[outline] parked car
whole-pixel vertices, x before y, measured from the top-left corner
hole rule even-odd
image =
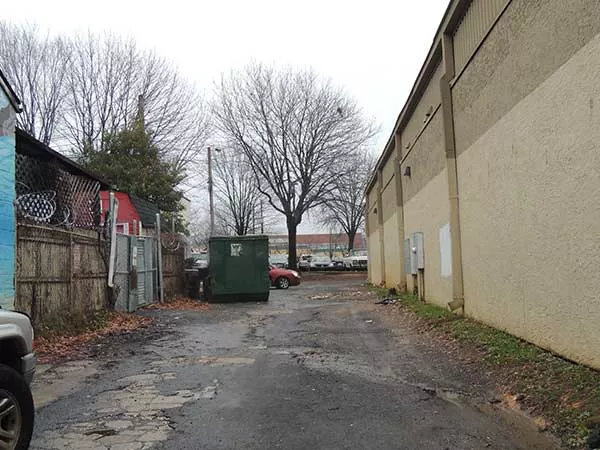
[[[310,269],[313,270],[328,270],[332,268],[332,260],[327,257],[319,256],[313,258],[310,263]]]
[[[310,270],[310,264],[313,257],[312,255],[301,255],[298,262],[298,269],[301,270]]]
[[[346,270],[367,270],[368,264],[368,256],[366,251],[353,251],[347,255],[344,259],[344,265]]]
[[[295,271],[286,269],[279,268],[274,266],[269,266],[269,276],[271,281],[271,285],[279,289],[287,289],[291,286],[296,286],[300,284],[301,278],[299,273]]]
[[[280,268],[288,268],[289,264],[288,263],[288,256],[286,255],[272,255],[269,257],[269,261],[270,265]]]
[[[343,259],[334,259],[333,261],[332,259],[331,269],[333,270],[340,271],[345,270],[344,262]]]
[[[33,341],[34,333],[29,318],[22,313],[0,310],[0,448],[5,448],[13,450],[27,449],[32,436],[34,421],[34,405],[32,396],[29,386],[34,374],[36,363],[36,358],[33,352]]]

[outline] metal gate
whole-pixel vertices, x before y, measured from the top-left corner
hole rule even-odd
[[[116,255],[115,270],[114,283],[116,298],[115,308],[118,310],[131,312],[135,310],[135,304],[131,306],[129,299],[131,262],[130,253],[130,238],[126,235],[117,234]]]
[[[153,302],[155,298],[155,280],[157,277],[156,258],[153,256],[156,251],[156,239],[149,237],[137,238],[136,246],[137,258],[137,305],[142,306]]]
[[[114,281],[117,299],[115,306],[117,310],[133,312],[139,307],[155,302],[158,282],[157,259],[157,240],[152,237],[140,237],[117,234],[116,260]]]

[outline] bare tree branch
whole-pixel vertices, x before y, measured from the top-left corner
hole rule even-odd
[[[213,106],[218,128],[229,142],[244,153],[258,181],[259,190],[268,197],[271,207],[285,215],[288,231],[290,266],[296,267],[296,230],[306,212],[321,205],[332,193],[337,178],[348,170],[346,162],[350,159],[373,138],[377,131],[372,121],[366,120],[360,108],[341,89],[334,87],[330,81],[319,77],[312,71],[279,70],[260,64],[252,64],[223,78],[216,90],[216,99]]]
[[[356,235],[363,225],[365,217],[365,203],[364,192],[368,181],[376,162],[374,156],[366,151],[361,151],[350,163],[350,170],[335,179],[332,190],[325,199],[320,209],[321,216],[320,223],[342,229],[348,237],[348,251],[353,250]]]
[[[70,60],[70,45],[64,38],[42,35],[36,25],[16,25],[5,22],[0,22],[0,60],[3,64],[3,70],[23,104],[23,112],[17,116],[18,126],[46,144],[50,143],[59,119],[59,109],[63,102],[65,92],[64,83]]]
[[[207,112],[202,99],[193,85],[184,80],[174,66],[154,52],[141,50],[133,39],[125,39],[111,35],[100,36],[90,33],[85,36],[78,36],[73,41],[73,66],[68,82],[68,107],[63,134],[77,152],[82,152],[103,148],[106,136],[123,128],[138,115],[141,101],[145,123],[162,155],[173,163],[177,169],[188,168],[190,164],[194,164],[203,148],[210,130]]]

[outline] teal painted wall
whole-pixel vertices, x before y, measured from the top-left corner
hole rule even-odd
[[[14,204],[15,196],[15,129],[16,113],[2,89],[0,89],[0,306],[4,309],[13,309],[15,294],[15,249],[16,237]]]

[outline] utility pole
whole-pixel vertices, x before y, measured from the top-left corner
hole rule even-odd
[[[219,152],[221,151],[218,149],[209,147],[207,148],[208,162],[208,180],[209,202],[210,224],[210,234],[211,238],[214,235],[215,223],[214,200],[213,195],[213,188],[212,165],[212,150]]]
[[[261,235],[264,235],[264,214],[263,205],[263,201],[261,198],[260,203],[260,208],[261,222],[260,227],[261,225]]]

